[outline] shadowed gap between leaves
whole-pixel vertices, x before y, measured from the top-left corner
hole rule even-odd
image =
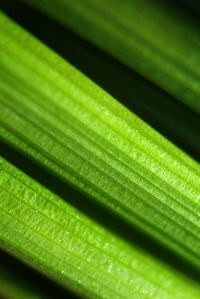
[[[0,156],[4,157],[8,161],[20,169],[35,180],[68,202],[73,206],[86,215],[127,242],[131,245],[150,254],[161,261],[197,282],[200,283],[200,269],[191,264],[187,261],[171,251],[165,248],[165,246],[156,241],[121,217],[106,208],[106,207],[95,201],[90,197],[76,189],[60,177],[54,174],[32,159],[15,149],[4,141],[0,139]]]
[[[17,283],[23,287],[24,285],[26,289],[34,290],[34,294],[39,294],[45,298],[53,299],[58,298],[69,298],[76,299],[80,298],[70,291],[66,289],[52,280],[49,280],[46,276],[27,265],[23,263],[16,258],[0,249],[0,276],[2,272],[3,277],[9,281],[12,281],[12,278],[16,280],[16,284]],[[2,297],[4,294],[0,294],[0,298],[9,299],[6,297]]]
[[[0,7],[3,11],[55,51],[84,73],[123,104],[166,137],[198,161],[200,161],[200,136],[199,132],[200,124],[200,119],[199,115],[156,86],[151,83],[115,59],[108,55],[70,31],[48,17],[18,0],[0,0]]]
[[[198,18],[199,18],[200,14],[200,2],[196,0],[177,0],[179,3],[184,9],[185,10],[189,11]],[[172,1],[174,0],[170,0]]]

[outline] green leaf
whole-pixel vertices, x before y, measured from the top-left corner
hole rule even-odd
[[[0,138],[36,161],[47,169],[92,197],[94,201],[101,203],[104,207],[123,217],[132,225],[137,227],[147,233],[154,239],[200,268],[200,254],[199,221],[200,210],[199,201],[200,196],[199,183],[200,166],[198,164],[106,93],[68,63],[62,59],[1,13],[0,18],[0,107],[1,111],[0,120]]]
[[[18,1],[12,0],[12,5],[6,0],[1,0],[0,4],[0,8],[14,20],[20,24],[47,45],[81,71],[100,86],[149,124],[155,129],[193,157],[200,161],[200,140],[199,135],[200,119],[199,114],[189,109],[163,90],[150,82],[135,72],[107,53],[98,49],[88,41],[84,40],[70,30],[46,15],[38,11],[28,4]]]
[[[198,298],[199,292],[199,286],[171,268],[135,246],[132,246],[87,217],[64,201],[17,169],[2,158],[0,158],[1,167],[0,174],[0,244],[23,260],[59,282],[83,295],[95,298],[128,298],[132,297],[143,298]]]
[[[104,0],[79,0],[75,1],[67,0],[43,0],[39,1],[33,0],[23,0],[30,3],[46,12],[84,37],[92,42],[144,76],[158,85],[195,110],[200,112],[200,84],[199,86],[200,72],[199,64],[200,56],[200,47],[199,36],[200,24],[197,18],[185,11],[174,1],[146,0],[130,0],[126,1]]]

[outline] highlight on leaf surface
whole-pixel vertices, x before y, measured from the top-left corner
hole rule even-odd
[[[175,1],[145,0],[129,0],[125,1],[115,0],[79,0],[75,1],[67,0],[43,0],[39,1],[33,0],[22,0],[33,5],[54,17],[63,24],[68,26],[83,37],[89,40],[102,49],[106,51],[156,84],[196,111],[200,113],[200,87],[199,83],[200,75],[199,61],[200,57],[200,47],[199,36],[200,24],[197,17],[182,9],[181,5]]]
[[[199,153],[200,141],[199,135],[200,119],[199,114],[178,101],[174,97],[145,78],[112,56],[107,52],[100,50],[95,44],[90,42],[71,30],[68,26],[64,26],[55,19],[27,3],[16,0],[12,0],[12,7],[7,0],[1,0],[0,7],[8,16],[14,20],[39,39],[45,44],[68,61],[111,95],[141,118],[159,132],[198,161],[200,161],[200,151]]]
[[[199,199],[200,165],[194,161],[101,89],[73,67],[1,13],[0,18],[0,107],[1,111],[0,122],[0,139],[30,157],[83,192],[91,196],[93,200],[122,217],[132,225],[137,227],[159,242],[185,259],[199,269],[200,265],[199,212],[200,213]]]
[[[2,13],[0,15],[0,145],[5,145],[38,166],[38,172],[43,168],[65,184],[74,188],[83,195],[83,205],[87,205],[86,197],[102,211],[108,211],[118,219],[123,219],[128,227],[139,231],[181,260],[195,269],[200,270],[200,237],[199,233],[200,165],[193,160],[77,70]],[[199,285],[173,268],[143,249],[127,240],[98,221],[92,215],[87,216],[69,204],[76,205],[77,198],[66,189],[65,200],[44,187],[1,158],[0,181],[0,246],[55,280],[83,296],[109,298],[135,297],[140,298],[199,298]],[[70,7],[81,9],[86,3],[90,6],[90,1],[77,2]],[[94,0],[93,5],[98,8],[98,1]],[[115,30],[108,31],[115,37]],[[163,60],[163,67],[167,67],[167,62]],[[94,9],[93,19],[98,11]],[[108,1],[108,8],[113,3]],[[87,13],[91,11],[86,8]]]
[[[82,295],[93,298],[186,298],[198,298],[199,286],[160,261],[137,247],[129,244],[85,215],[20,171],[5,160],[0,158],[1,167],[0,176],[0,220],[1,224],[0,235],[0,245],[11,252],[52,278]]]

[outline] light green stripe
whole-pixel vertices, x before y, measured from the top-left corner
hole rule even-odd
[[[1,190],[0,197],[0,219],[1,223],[0,234],[0,243],[23,259],[50,276],[92,298],[100,297],[111,298],[121,297],[142,298],[183,298],[187,294],[192,298],[196,298],[199,293],[199,287],[152,257],[123,241],[104,229],[92,220],[82,214],[58,197],[28,177],[1,158],[0,185]]]
[[[74,68],[2,14],[0,14],[0,43],[1,47],[0,58],[0,107],[1,111],[0,120],[0,138],[27,154],[49,169],[91,196],[96,200],[127,220],[132,224],[142,229],[167,247],[172,249],[200,268],[200,231],[199,227],[200,169],[198,164],[151,128]]]

